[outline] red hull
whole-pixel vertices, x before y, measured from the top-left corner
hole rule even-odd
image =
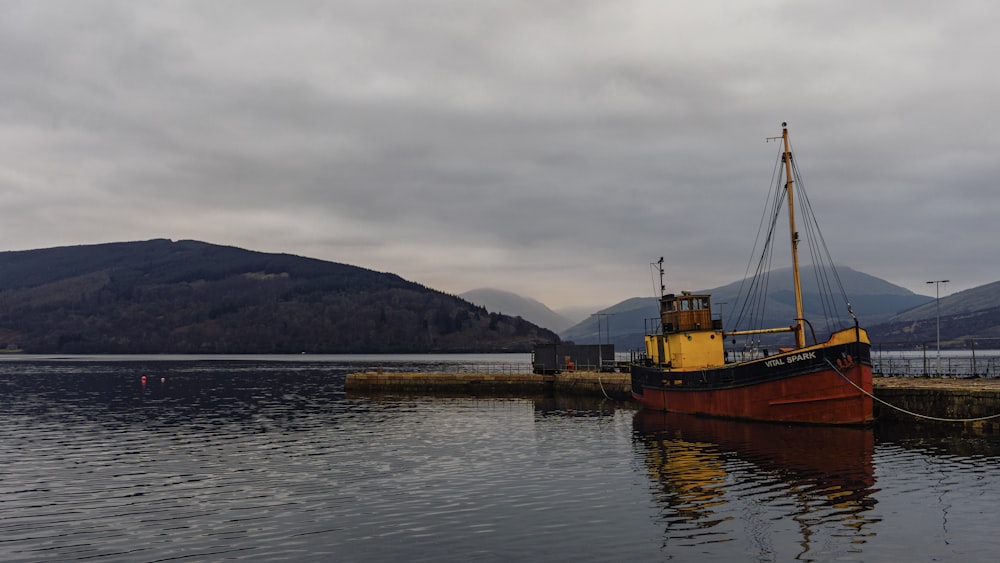
[[[852,381],[854,386],[831,367],[771,381],[765,381],[743,386],[714,389],[688,389],[673,387],[643,387],[641,394],[633,391],[633,396],[646,408],[671,412],[751,420],[812,424],[861,425],[873,422],[873,405],[870,395],[872,387],[871,365],[859,364],[843,374]],[[862,393],[857,387],[867,391],[869,395]]]

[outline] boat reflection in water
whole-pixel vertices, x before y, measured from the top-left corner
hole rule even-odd
[[[869,528],[880,519],[870,513],[874,505],[874,437],[872,428],[786,425],[725,420],[641,409],[634,417],[635,440],[653,483],[654,496],[667,527],[664,548],[730,541],[748,541],[745,552],[757,552],[758,556],[787,558],[793,555],[776,552],[794,545],[797,560],[809,552],[827,552],[831,543],[847,544],[847,551],[875,533]],[[845,546],[841,545],[835,550],[841,553]]]

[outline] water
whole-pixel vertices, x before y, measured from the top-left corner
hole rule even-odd
[[[904,425],[859,429],[795,428],[704,420],[637,411],[632,406],[579,398],[501,398],[345,395],[344,374],[373,363],[406,369],[459,359],[416,357],[396,364],[387,358],[245,358],[209,359],[116,357],[91,360],[48,358],[0,361],[0,560],[11,561],[335,560],[340,561],[672,560],[690,561],[993,561],[999,545],[995,509],[1000,499],[1000,438],[956,431],[917,432]]]

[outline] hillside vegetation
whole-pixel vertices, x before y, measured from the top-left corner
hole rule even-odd
[[[943,297],[938,302],[934,300],[896,315],[885,323],[877,327],[877,335],[888,344],[909,345],[927,345],[936,341],[939,326],[942,348],[962,348],[973,345],[969,341],[979,341],[978,346],[995,348],[1000,342],[1000,282],[994,282]]]
[[[529,351],[535,344],[558,342],[556,334],[518,318],[492,314],[457,297],[438,292],[392,274],[286,254],[270,254],[194,241],[157,240],[55,248],[0,253],[0,344],[36,353],[253,353],[257,354],[312,353],[381,353]]]

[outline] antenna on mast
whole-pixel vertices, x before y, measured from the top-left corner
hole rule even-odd
[[[662,298],[665,293],[664,274],[664,270],[663,266],[664,258],[661,256],[657,262],[659,270],[660,288],[660,297]]]

